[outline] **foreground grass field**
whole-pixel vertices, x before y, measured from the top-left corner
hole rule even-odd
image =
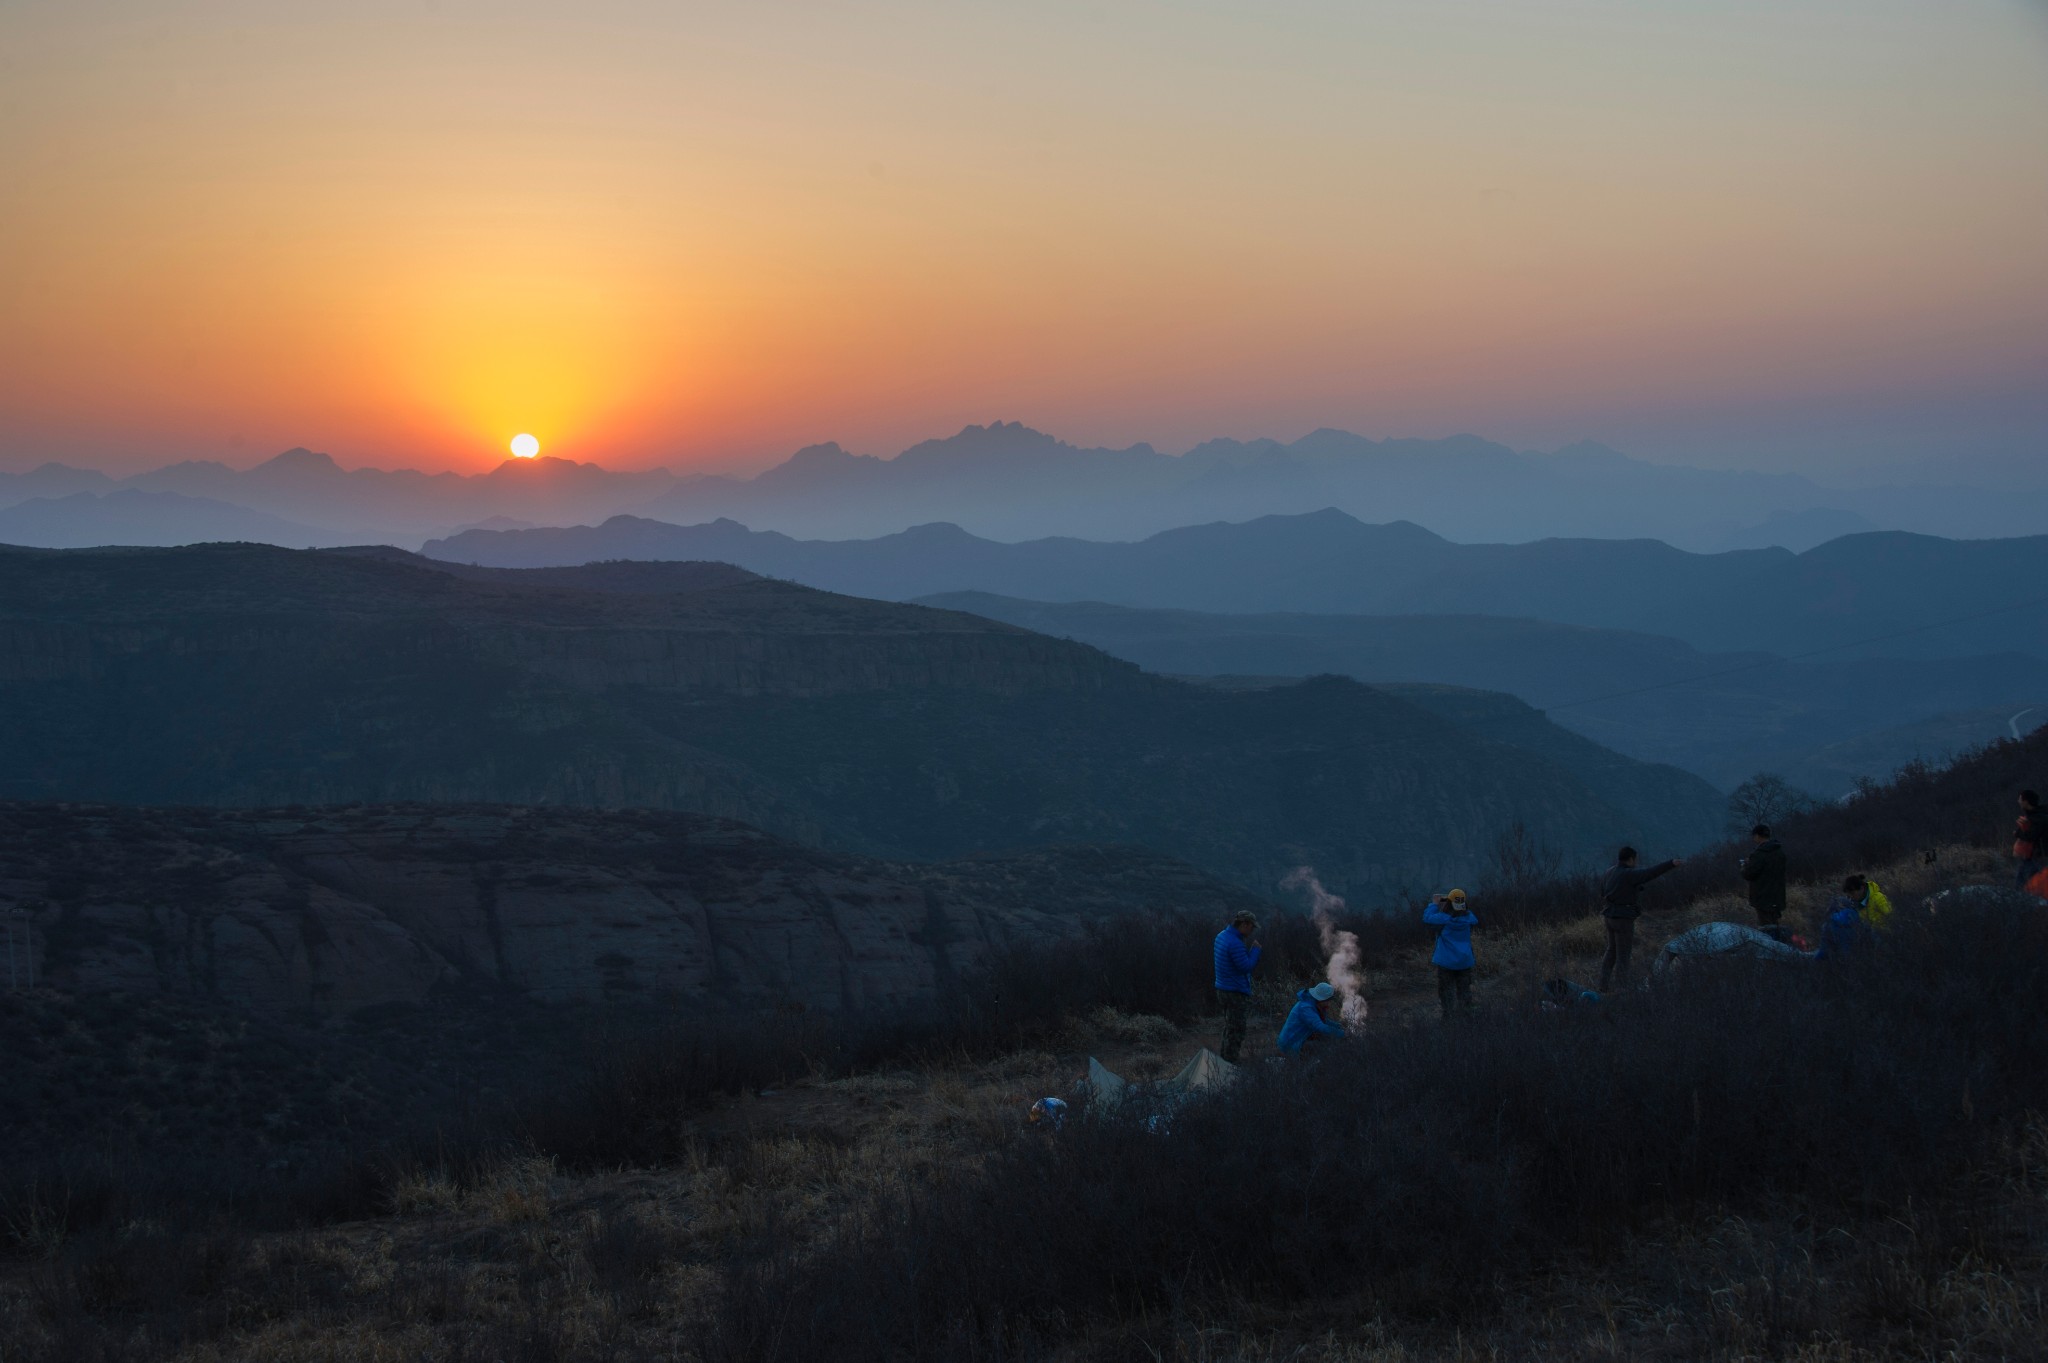
[[[1564,912],[1480,933],[1480,1018],[1457,1028],[1438,1024],[1424,936],[1390,929],[1368,952],[1374,1015],[1366,1036],[1313,1066],[1253,1064],[1230,1096],[1180,1112],[1164,1136],[1136,1122],[1073,1121],[1055,1138],[1024,1124],[1033,1097],[1073,1092],[1090,1053],[1134,1079],[1167,1074],[1214,1036],[1213,1022],[1102,1005],[1040,1015],[1026,1046],[969,1047],[849,1073],[818,1071],[689,1111],[593,1089],[587,1112],[550,1112],[514,1140],[360,1170],[353,1217],[264,1232],[237,1218],[132,1207],[85,1216],[82,1186],[12,1192],[4,1228],[12,1253],[0,1283],[0,1358],[245,1360],[947,1358],[1451,1360],[1473,1358],[2016,1358],[2037,1356],[2048,1273],[2048,1008],[2040,987],[2048,936],[2039,917],[2003,910],[1930,917],[1918,906],[1938,889],[2001,879],[1995,854],[1954,846],[1874,872],[1902,909],[1898,929],[1855,966],[1721,971],[1563,1016],[1536,1010],[1537,984],[1554,972],[1588,978],[1600,944],[1598,919]],[[1124,971],[1204,957],[1209,925],[1164,922],[1101,944]],[[1312,948],[1282,941],[1262,990],[1253,1056],[1263,1054]],[[1686,925],[1748,915],[1729,895],[1701,895],[1646,920],[1642,956]],[[655,1055],[606,1078],[615,1087],[659,1088],[675,1068]],[[1803,885],[1790,919],[1810,923],[1825,894]],[[1160,1006],[1186,1013],[1205,979]]]

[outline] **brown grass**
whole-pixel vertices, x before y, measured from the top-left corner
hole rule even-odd
[[[1047,1139],[1022,1123],[1032,1098],[1071,1090],[1091,1050],[1134,1077],[1176,1066],[1214,1033],[1106,1009],[1074,1024],[1068,1050],[1034,1050],[925,1072],[879,1071],[736,1101],[703,1119],[683,1158],[662,1168],[572,1176],[541,1157],[510,1158],[464,1180],[425,1171],[397,1184],[389,1217],[325,1229],[241,1237],[200,1326],[186,1303],[148,1304],[147,1284],[112,1282],[105,1251],[15,1232],[39,1251],[0,1270],[0,1357],[161,1358],[196,1363],[378,1363],[432,1359],[687,1359],[720,1306],[727,1265],[775,1246],[805,1254],[857,1219],[879,1217],[907,1191],[965,1177],[1006,1142]],[[1133,1323],[1125,1333],[1075,1339],[1073,1357],[1137,1357],[1197,1363],[1436,1363],[1484,1359],[1747,1359],[2022,1358],[2039,1356],[2048,1331],[2048,1120],[2037,1118],[2004,1138],[1969,1176],[1959,1197],[1999,1211],[1987,1218],[1916,1212],[1871,1224],[1815,1225],[1801,1217],[1714,1216],[1655,1226],[1631,1242],[1525,1279],[1470,1283],[1492,1305],[1480,1330],[1376,1317],[1367,1284],[1352,1303],[1277,1314],[1252,1303],[1191,1304],[1186,1320]],[[1587,976],[1603,945],[1597,918],[1478,941],[1482,1001],[1514,1007],[1548,974]],[[2001,879],[2003,866],[1992,854],[1945,848],[1938,864],[1884,867],[1877,878],[1902,906],[1957,878]],[[1372,963],[1376,1024],[1435,1004],[1426,952]],[[1752,922],[1745,903],[1729,894],[1647,917],[1642,946],[1715,917]],[[1809,934],[1828,887],[1795,886],[1790,921]]]

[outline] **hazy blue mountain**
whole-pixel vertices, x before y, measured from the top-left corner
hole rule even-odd
[[[1336,509],[1372,523],[1410,521],[1459,543],[1520,543],[1549,538],[1656,539],[1697,551],[1742,547],[1807,549],[1833,534],[1875,528],[1975,537],[2030,533],[2048,521],[2048,493],[1938,485],[1832,488],[1799,476],[1657,465],[1587,442],[1547,453],[1519,451],[1475,436],[1378,440],[1326,428],[1291,441],[1216,439],[1174,456],[1142,443],[1118,449],[1079,447],[1018,423],[1000,421],[917,444],[891,458],[852,452],[833,442],[810,445],[752,477],[614,471],[550,457],[511,461],[477,476],[340,468],[326,455],[298,448],[244,471],[213,462],[187,462],[124,480],[122,486],[214,498],[307,524],[407,546],[500,516],[552,525],[597,521],[619,513],[690,524],[722,519],[805,538],[874,538],[935,521],[955,524],[980,537],[1011,541],[1057,536],[1126,541],[1189,525]],[[41,478],[35,496],[100,489],[75,479],[101,477],[54,466],[34,474],[0,475],[0,503],[12,480]]]
[[[1760,523],[1733,534],[1719,547],[1725,549],[1747,549],[1779,547],[1800,553],[1837,538],[1880,529],[1864,516],[1835,508],[1814,507],[1801,510],[1775,512]]]
[[[1850,536],[1798,555],[1779,549],[1694,554],[1646,540],[1548,540],[1522,544],[1456,544],[1413,524],[1366,525],[1335,509],[1310,514],[1186,527],[1131,543],[1051,539],[1004,545],[940,524],[864,541],[805,541],[724,521],[687,527],[623,516],[597,526],[463,534],[427,544],[430,557],[511,567],[570,564],[607,559],[715,559],[826,589],[893,600],[967,590],[1046,601],[1080,601],[1225,612],[1505,616],[1649,632],[1713,650],[1798,654],[1878,639],[1839,656],[1950,657],[2019,652],[2048,657],[2048,538],[1959,542],[1893,533]]]
[[[1587,442],[1550,453],[1523,452],[1474,436],[1377,440],[1325,428],[1293,441],[1213,439],[1176,458],[1142,444],[1120,449],[1082,449],[1016,423],[998,422],[918,445],[892,460],[857,455],[831,444],[811,447],[758,477],[684,480],[636,514],[691,523],[724,518],[808,538],[876,537],[928,521],[949,521],[981,536],[1008,541],[1059,535],[1122,540],[1216,519],[1237,520],[1335,507],[1372,522],[1411,520],[1457,542],[1519,542],[1552,537],[1656,538],[1694,549],[1777,545],[1804,550],[1830,521],[1841,531],[1882,527],[1955,535],[2018,534],[2048,521],[2048,493],[2005,494],[1950,486],[1837,489],[1797,476],[1654,465]]]
[[[2015,650],[2048,657],[2048,535],[1992,540],[1951,540],[1899,532],[1881,532],[1839,538],[1776,565],[1747,585],[1743,595],[1712,595],[1685,604],[1684,629],[1670,631],[1708,648],[1761,647],[1791,655],[1842,641],[1896,635],[1861,651],[1867,656],[1926,657]]]
[[[83,493],[105,492],[115,487],[115,481],[102,473],[52,462],[24,472],[0,471],[0,508],[35,499],[57,499]]]
[[[342,468],[328,455],[296,447],[246,471],[211,462],[186,462],[130,478],[127,487],[213,498],[351,533],[362,539],[391,537],[407,540],[499,516],[541,523],[604,515],[647,501],[675,482],[668,472],[621,473],[558,458],[509,459],[490,471],[475,475]]]
[[[1972,750],[2003,739],[2023,737],[2048,724],[2048,703],[2019,707],[2008,704],[1986,709],[1954,711],[1868,733],[1812,750],[1782,768],[1785,778],[1800,788],[1832,798],[1853,791],[1861,780],[1883,779],[1911,761],[1939,767]]]
[[[322,547],[345,542],[339,534],[208,498],[124,488],[103,493],[79,492],[67,496],[36,498],[0,509],[0,543],[43,548],[71,548],[113,545],[160,546],[212,541],[251,541],[291,548]]]
[[[386,549],[305,554],[243,544],[179,550],[0,551],[0,630],[17,644],[0,655],[0,796],[245,806],[407,800],[683,809],[732,817],[817,846],[925,859],[1023,845],[1134,842],[1263,890],[1301,861],[1358,890],[1386,894],[1481,870],[1500,832],[1518,819],[1575,862],[1589,862],[1622,835],[1680,849],[1714,833],[1721,798],[1696,776],[1585,751],[1532,715],[1504,737],[1343,677],[1234,692],[1155,677],[1098,650],[963,613],[850,598],[707,565],[601,565],[527,573],[449,568]]]
[[[1860,775],[1880,777],[1917,755],[1933,757],[1934,733],[1992,736],[1989,719],[2048,701],[2048,675],[2037,660],[2015,654],[1959,659],[1790,662],[1769,653],[1704,653],[1679,640],[1643,633],[1483,616],[1236,615],[1017,600],[980,593],[953,593],[924,598],[926,604],[965,611],[1082,642],[1164,674],[1294,677],[1333,673],[1351,676],[1413,700],[1406,684],[1445,683],[1515,696],[1562,725],[1630,757],[1684,767],[1726,788],[1759,771],[1800,772],[1820,794],[1843,794]]]

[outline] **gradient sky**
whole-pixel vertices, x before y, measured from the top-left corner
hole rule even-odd
[[[529,429],[549,452],[620,466],[745,467],[823,438],[881,454],[974,420],[1019,419],[1083,443],[1186,445],[1215,434],[1292,436],[1325,424],[1381,435],[1477,432],[1529,447],[1594,437],[1650,458],[1869,477],[1918,461],[2048,472],[2048,7],[2034,0],[1262,0],[753,3],[211,3],[6,0],[0,7],[0,468],[58,459],[120,469],[204,456],[241,464],[304,443],[354,465],[484,468]]]

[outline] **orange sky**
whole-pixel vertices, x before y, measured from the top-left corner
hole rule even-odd
[[[651,4],[137,4],[16,2],[0,17],[0,468],[58,459],[125,469],[197,456],[246,463],[294,443],[329,450],[348,465],[483,468],[525,429],[550,453],[627,466],[745,467],[821,438],[884,454],[971,421],[1016,418],[1086,443],[1185,445],[1213,434],[1290,436],[1323,424],[1379,435],[1474,431],[1532,445],[1593,435],[1649,455],[1710,462],[1848,467],[1977,443],[2048,450],[2048,136],[2048,20],[2040,3],[1895,0],[1467,2]]]

